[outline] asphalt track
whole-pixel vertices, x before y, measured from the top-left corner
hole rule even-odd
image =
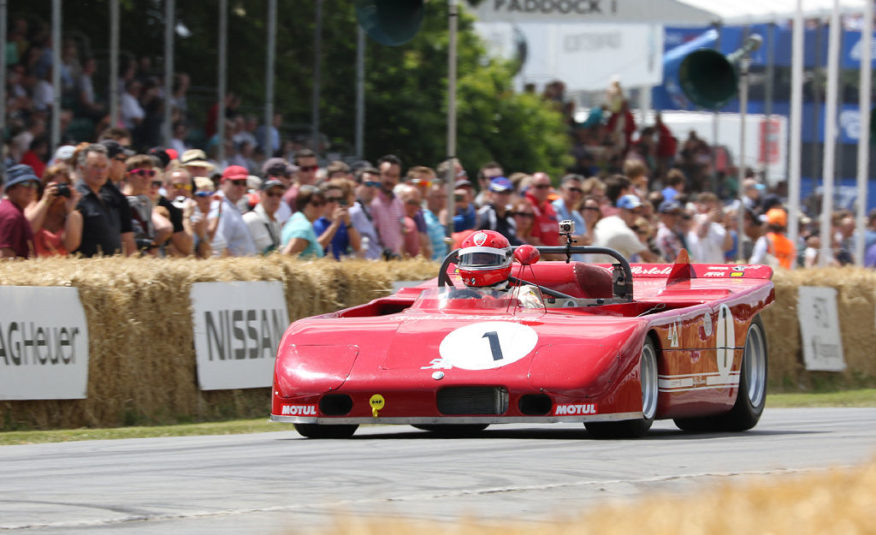
[[[610,498],[631,498],[656,492],[687,493],[718,482],[743,480],[747,475],[786,474],[832,466],[849,466],[872,460],[876,451],[876,408],[856,409],[767,409],[758,427],[746,433],[693,435],[680,432],[669,422],[658,422],[644,440],[602,441],[591,439],[579,424],[494,426],[479,438],[439,439],[407,426],[368,426],[348,440],[305,440],[284,424],[277,424],[281,432],[244,435],[94,441],[0,447],[0,532],[49,533],[299,533],[329,526],[333,516],[343,512],[359,518],[391,517],[450,522],[465,516],[489,523],[515,521],[536,527],[568,517]]]

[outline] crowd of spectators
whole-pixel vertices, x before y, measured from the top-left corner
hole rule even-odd
[[[96,97],[93,79],[97,65],[73,40],[62,43],[61,88],[51,87],[52,45],[45,27],[30,28],[26,19],[15,19],[10,29],[7,47],[7,118],[5,198],[0,205],[0,257],[109,254],[214,257],[277,253],[305,257],[388,259],[419,256],[438,260],[475,229],[492,229],[504,234],[513,244],[560,245],[559,220],[575,222],[574,242],[614,248],[633,262],[673,261],[684,248],[695,262],[719,263],[739,260],[785,267],[817,265],[821,238],[814,220],[801,216],[798,244],[787,239],[787,214],[780,194],[750,174],[742,183],[744,202],[736,200],[738,188],[730,168],[716,168],[712,148],[693,132],[680,144],[658,114],[654,124],[638,128],[621,85],[613,79],[600,106],[591,109],[586,121],[577,122],[561,81],[546,85],[543,97],[565,115],[576,161],[564,176],[506,168],[499,162],[480,163],[473,181],[457,159],[434,166],[407,164],[391,154],[370,162],[321,161],[320,155],[281,136],[282,114],[276,114],[271,125],[260,125],[254,115],[240,113],[241,99],[232,93],[226,96],[226,117],[218,118],[218,104],[208,110],[200,144],[188,134],[193,121],[186,96],[191,82],[183,72],[176,75],[172,95],[162,95],[163,83],[148,57],[127,60],[120,74],[120,125],[109,125],[106,101]],[[851,264],[855,227],[851,212],[834,213],[829,265]],[[55,90],[62,94],[62,145],[51,155],[46,130]],[[867,229],[867,266],[876,264],[876,212]],[[171,106],[172,138],[167,146],[160,145],[164,106]],[[454,175],[454,199],[448,199],[443,178]],[[217,123],[225,120],[225,139],[219,140]],[[225,148],[225,161],[216,161],[220,144]],[[453,231],[449,237],[444,229],[451,220]],[[744,226],[737,228],[741,209]]]

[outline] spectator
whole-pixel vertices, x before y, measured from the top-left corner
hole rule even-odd
[[[352,223],[349,208],[353,199],[353,185],[351,181],[341,178],[337,178],[327,181],[321,190],[326,202],[326,207],[322,216],[312,223],[319,242],[324,243],[327,239],[326,253],[330,252],[337,261],[341,258],[357,254],[361,247],[361,236]],[[327,232],[329,237],[325,237]]]
[[[619,199],[624,196],[633,192],[632,184],[628,178],[622,175],[617,174],[607,177],[604,182],[605,186],[605,194],[607,203],[603,205],[602,216],[606,217],[619,214],[619,210],[616,205]]]
[[[671,169],[667,174],[664,182],[666,186],[661,192],[664,201],[669,201],[676,200],[676,198],[684,193],[686,179],[681,171],[677,169]]]
[[[647,246],[640,241],[637,235],[632,229],[636,220],[642,214],[642,202],[636,195],[628,194],[621,197],[617,202],[618,214],[601,219],[596,225],[594,235],[594,244],[599,247],[605,247],[617,250],[624,258],[629,259],[636,255],[646,262],[659,262],[659,257],[650,251]],[[614,262],[612,258],[609,262]]]
[[[641,198],[640,199],[645,200],[649,190],[649,184],[648,169],[644,162],[640,160],[625,160],[623,167],[623,173],[630,181],[632,188],[632,192]]]
[[[157,206],[165,210],[172,231],[169,242],[164,251],[166,255],[175,256],[190,256],[193,251],[193,235],[194,231],[191,225],[191,216],[194,210],[194,203],[191,199],[193,186],[190,172],[174,163],[164,174],[164,187],[168,197],[158,194]],[[156,152],[167,155],[166,151],[160,150]]]
[[[725,262],[724,253],[733,247],[732,236],[722,224],[724,217],[723,210],[717,195],[711,192],[703,192],[698,195],[696,204],[697,213],[694,217],[694,226],[686,235],[686,243],[693,262],[704,263],[721,264]]]
[[[24,213],[25,208],[34,201],[40,181],[29,166],[22,164],[18,164],[9,168],[6,174],[5,197],[0,203],[0,258],[27,258],[35,256],[34,234],[30,223]]]
[[[248,173],[246,169],[239,166],[230,166],[222,173],[220,198],[212,203],[209,218],[218,218],[219,222],[215,237],[211,244],[214,256],[249,256],[257,254],[256,246],[237,204],[246,192]],[[223,249],[223,245],[228,248]]]
[[[190,148],[185,141],[187,135],[188,129],[184,121],[177,121],[173,123],[172,130],[172,138],[169,145],[172,149],[176,150],[179,155],[183,155]]]
[[[157,175],[158,171],[155,167],[155,158],[147,155],[134,155],[126,161],[127,172],[122,191],[126,196],[131,209],[133,219],[132,226],[137,249],[143,254],[157,255],[157,248],[170,234],[170,226],[169,222],[158,220],[153,210],[154,204],[149,194],[153,182],[161,183]]]
[[[94,89],[93,78],[96,71],[96,60],[92,57],[87,57],[84,62],[81,73],[78,78],[77,83],[77,114],[82,115],[93,120],[99,120],[104,116],[105,112],[104,106],[96,100]]]
[[[349,210],[352,224],[361,236],[360,256],[372,260],[379,259],[384,251],[373,223],[373,217],[371,213],[371,204],[375,197],[380,186],[379,171],[372,167],[362,167],[356,173],[357,186],[355,190],[356,200]]]
[[[324,249],[330,240],[330,236],[322,244],[318,239],[312,223],[323,213],[326,203],[323,195],[316,186],[304,184],[300,186],[296,199],[295,212],[283,228],[281,239],[282,253],[294,256],[298,255],[303,258],[320,258],[325,256]]]
[[[182,153],[180,160],[180,164],[190,173],[193,178],[198,177],[209,177],[215,167],[207,158],[206,154],[201,149],[189,149]]]
[[[533,175],[533,179],[529,189],[525,195],[534,208],[535,218],[531,237],[536,245],[554,246],[559,245],[559,232],[557,215],[553,206],[548,199],[551,189],[551,181],[549,176],[542,172],[538,172]]]
[[[477,230],[494,230],[505,237],[511,245],[521,245],[516,234],[516,224],[511,209],[511,194],[514,188],[507,178],[499,176],[491,180],[487,188],[486,204],[478,211],[479,226]]]
[[[584,177],[576,174],[568,174],[561,180],[561,196],[552,203],[559,220],[571,220],[574,224],[576,234],[572,236],[573,243],[580,246],[591,245],[593,236],[587,236],[587,227],[583,217],[579,210],[583,199],[583,187]],[[576,261],[585,261],[584,255],[572,255]]]
[[[757,212],[761,206],[762,200],[762,192],[766,189],[765,185],[759,183],[753,178],[747,178],[743,180],[743,193],[744,191],[743,203],[746,209]]]
[[[326,169],[326,180],[341,179],[353,180],[353,176],[349,165],[342,161],[338,160],[330,162]]]
[[[876,242],[867,248],[865,257],[864,262],[864,266],[870,268],[876,268]]]
[[[658,112],[655,118],[655,125],[657,132],[657,147],[656,151],[657,161],[657,175],[662,176],[666,175],[672,166],[678,149],[678,140],[672,133],[662,120],[662,114]]]
[[[135,78],[126,82],[124,92],[120,99],[120,112],[121,120],[125,128],[133,132],[142,122],[145,116],[145,112],[140,103],[140,99],[142,90],[142,83]]]
[[[267,179],[262,184],[259,193],[259,202],[253,210],[243,215],[243,219],[246,223],[253,238],[257,251],[262,254],[267,254],[278,249],[280,245],[280,239],[282,227],[275,215],[282,202],[282,198],[285,188],[283,183],[275,179]]]
[[[266,129],[265,125],[257,127],[255,134],[259,147],[263,153],[269,156],[273,156],[279,153],[281,146],[281,142],[278,128],[283,124],[283,117],[281,113],[275,113],[273,117],[271,125]],[[265,146],[266,136],[270,139],[270,147]],[[301,164],[296,160],[295,165],[301,166]]]
[[[492,161],[485,164],[478,170],[477,179],[480,190],[479,194],[475,197],[475,201],[476,206],[482,207],[489,202],[487,199],[489,189],[491,182],[494,178],[505,176],[501,165],[496,162]]]
[[[660,255],[665,261],[670,262],[674,261],[685,247],[682,238],[681,226],[680,226],[683,209],[680,203],[674,200],[671,200],[662,202],[658,209],[659,222],[655,243],[658,251]]]
[[[796,259],[796,245],[784,235],[787,224],[787,212],[781,208],[773,208],[766,213],[767,233],[759,239],[755,244],[750,263],[777,266],[791,270]]]
[[[869,211],[868,216],[868,222],[867,226],[865,230],[865,249],[868,250],[874,244],[876,244],[876,208],[874,208]]]
[[[211,244],[214,240],[221,242],[220,247],[223,252],[228,249],[222,237],[217,234],[219,220],[216,218],[208,219],[210,208],[214,195],[220,200],[219,196],[215,194],[213,182],[209,178],[203,177],[197,177],[193,179],[195,186],[193,199],[195,204],[190,217],[193,239],[193,252],[196,257],[203,259],[213,257]]]
[[[477,213],[474,202],[474,191],[471,183],[467,178],[463,177],[456,180],[455,185],[455,196],[463,196],[459,199],[455,198],[455,204],[454,227],[455,232],[460,232],[476,228],[478,224],[478,220]]]
[[[419,188],[412,185],[404,185],[399,193],[399,198],[404,204],[403,237],[403,252],[405,256],[410,257],[422,256],[426,258],[432,258],[431,243],[428,236],[425,220],[422,213],[422,202]]]
[[[48,168],[42,180],[42,193],[39,201],[31,203],[25,210],[25,214],[30,222],[34,235],[34,243],[37,256],[65,256],[78,247],[82,236],[82,214],[75,209],[81,195],[72,185],[72,181],[67,165],[57,164]]]
[[[402,222],[404,215],[404,207],[402,201],[392,193],[400,178],[402,166],[401,161],[395,155],[386,155],[378,160],[378,169],[380,173],[380,189],[373,200],[370,208],[374,226],[384,249],[384,257],[396,257],[401,255],[403,243]]]
[[[46,167],[46,160],[49,154],[49,142],[48,137],[43,134],[33,139],[29,147],[29,150],[22,155],[21,163],[30,166],[37,177],[42,177]]]
[[[134,155],[133,151],[126,149],[120,142],[113,139],[105,139],[99,143],[106,148],[109,165],[108,177],[104,186],[108,195],[112,197],[118,208],[121,221],[120,226],[120,236],[125,254],[130,255],[137,251],[133,228],[133,218],[129,202],[120,189],[121,184],[125,177],[127,171],[125,163],[129,157]]]
[[[293,177],[297,169],[281,157],[274,157],[265,161],[262,166],[262,175],[265,181],[275,180],[280,182],[283,186],[284,195],[287,190],[293,185]],[[292,210],[286,202],[281,202],[274,215],[281,228],[292,215]]]
[[[523,243],[533,244],[534,242],[532,235],[535,217],[535,212],[531,203],[524,198],[518,201],[514,206],[514,210],[513,214],[515,222],[516,232],[517,240]]]
[[[441,261],[445,258],[448,253],[448,246],[446,238],[447,200],[447,196],[446,189],[441,182],[434,182],[427,188],[426,202],[426,206],[423,211],[424,218],[426,222],[427,232],[431,243],[432,251],[432,260]]]
[[[92,144],[79,151],[77,159],[78,182],[75,188],[82,194],[76,209],[82,214],[83,221],[82,240],[76,251],[86,257],[92,257],[96,255],[112,255],[122,252],[122,229],[131,229],[130,223],[122,220],[124,213],[131,213],[122,209],[122,203],[127,206],[127,200],[120,200],[112,191],[112,187],[106,187],[109,171],[109,161],[107,157],[107,148],[102,144]],[[126,251],[126,254],[133,254],[134,250]]]
[[[288,204],[293,213],[295,210],[297,192],[301,185],[315,185],[317,174],[319,167],[317,158],[315,153],[308,149],[301,149],[295,153],[294,158],[295,173],[294,184],[288,189],[284,195],[283,201]]]

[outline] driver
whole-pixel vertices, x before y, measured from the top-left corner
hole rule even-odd
[[[458,254],[457,267],[460,276],[467,287],[491,290],[493,295],[510,290],[509,278],[512,270],[513,251],[507,238],[498,232],[491,230],[484,230],[472,233],[462,243]],[[537,290],[532,285],[524,284],[517,289],[516,296],[520,302],[521,306],[527,307],[534,306],[542,306],[542,301]]]

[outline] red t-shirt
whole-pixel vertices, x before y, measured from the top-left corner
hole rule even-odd
[[[533,206],[535,215],[533,225],[532,236],[541,240],[542,244],[549,246],[554,246],[559,245],[559,235],[558,218],[555,210],[551,203],[547,200],[539,204],[536,198],[529,193],[525,196]]]
[[[0,249],[8,248],[13,250],[17,257],[29,258],[34,255],[34,238],[31,226],[25,217],[22,209],[8,199],[3,199],[0,203]]]

